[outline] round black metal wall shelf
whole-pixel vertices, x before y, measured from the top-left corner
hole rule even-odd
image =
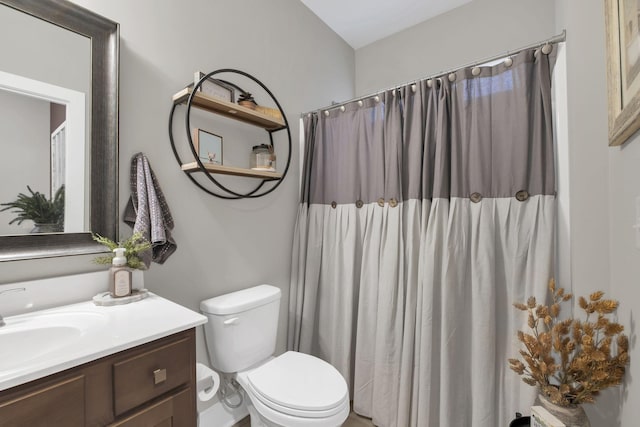
[[[173,96],[173,104],[169,117],[169,138],[174,155],[182,170],[193,183],[208,194],[225,199],[237,199],[262,197],[274,191],[282,182],[286,176],[290,166],[292,146],[290,128],[285,114],[279,102],[270,90],[260,81],[248,73],[234,69],[219,69],[205,75],[191,87],[187,87]],[[288,143],[287,161],[282,173],[261,171],[227,166],[207,164],[202,162],[195,148],[191,134],[191,110],[192,106],[221,116],[263,128],[269,135],[271,145],[275,147],[273,134],[277,132],[286,131]],[[228,73],[241,75],[252,81],[265,91],[278,108],[281,117],[272,117],[234,103],[203,94],[199,89],[206,81],[214,76],[223,73]],[[173,134],[173,124],[176,108],[181,105],[186,105],[185,118],[185,128],[190,149],[196,162],[185,163],[180,156],[176,147]],[[260,183],[253,189],[245,193],[235,191],[222,184],[214,175],[216,174],[240,176],[261,179]],[[208,180],[225,193],[213,191],[194,178],[192,174],[200,172],[204,173]],[[244,93],[240,87],[228,81],[219,79],[217,80],[232,86]],[[264,186],[268,183],[273,183],[269,188]]]

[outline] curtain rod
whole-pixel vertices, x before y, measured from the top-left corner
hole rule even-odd
[[[386,89],[380,90],[374,93],[354,98],[328,106],[303,113],[301,113],[301,117],[316,112],[324,110],[331,110],[353,102],[359,101],[379,95],[381,93],[421,81],[452,73],[459,70],[493,61],[516,54],[522,51],[548,44],[564,42],[566,39],[566,29],[559,34],[548,39],[534,43],[497,55],[482,59],[435,74],[431,76],[409,81],[399,85],[395,85]]]

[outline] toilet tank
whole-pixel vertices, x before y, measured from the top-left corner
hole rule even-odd
[[[208,317],[208,321],[204,326],[206,343],[213,368],[221,372],[230,373],[241,371],[270,357],[275,352],[281,292],[279,288],[265,284],[201,301],[201,312]]]

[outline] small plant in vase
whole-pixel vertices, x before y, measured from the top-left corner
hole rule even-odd
[[[582,297],[578,299],[580,308],[585,312],[585,320],[570,317],[565,319],[560,318],[561,303],[571,301],[572,295],[565,292],[563,288],[557,288],[553,278],[549,283],[551,298],[551,305],[538,304],[535,297],[530,297],[526,304],[514,303],[516,308],[527,313],[529,332],[518,331],[518,338],[524,347],[520,351],[521,359],[509,359],[511,369],[521,376],[525,383],[540,388],[539,402],[548,410],[559,418],[565,417],[565,424],[572,425],[588,426],[589,422],[581,406],[582,403],[593,403],[601,390],[620,384],[625,374],[626,366],[629,362],[629,342],[627,336],[623,334],[624,326],[607,318],[618,308],[618,301],[603,299],[604,293],[600,291],[592,293],[588,298]],[[570,412],[573,419],[568,418]]]
[[[145,264],[140,257],[141,253],[151,249],[151,243],[146,240],[141,233],[135,233],[131,236],[123,241],[117,242],[101,235],[92,233],[93,240],[107,247],[112,253],[108,255],[99,256],[94,259],[94,262],[98,264],[111,265],[113,258],[113,250],[117,248],[124,248],[128,267],[133,269],[146,270],[147,268]]]
[[[252,109],[255,109],[257,105],[251,93],[247,92],[244,92],[239,95],[237,103],[242,106],[245,107]]]

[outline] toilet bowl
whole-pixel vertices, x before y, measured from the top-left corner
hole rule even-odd
[[[209,299],[201,302],[201,310],[210,320],[205,326],[206,342],[214,369],[234,376],[241,388],[251,419],[251,427],[339,427],[349,415],[349,396],[346,381],[334,367],[317,357],[293,351],[274,357],[279,309],[280,289],[269,285],[261,285],[255,287]]]
[[[278,426],[296,427],[309,426],[340,426],[349,414],[349,398],[346,382],[335,368],[318,358],[301,353],[290,351],[270,360],[256,368],[237,373],[236,378],[248,397],[249,412],[253,411],[264,421],[264,425],[269,427]]]

